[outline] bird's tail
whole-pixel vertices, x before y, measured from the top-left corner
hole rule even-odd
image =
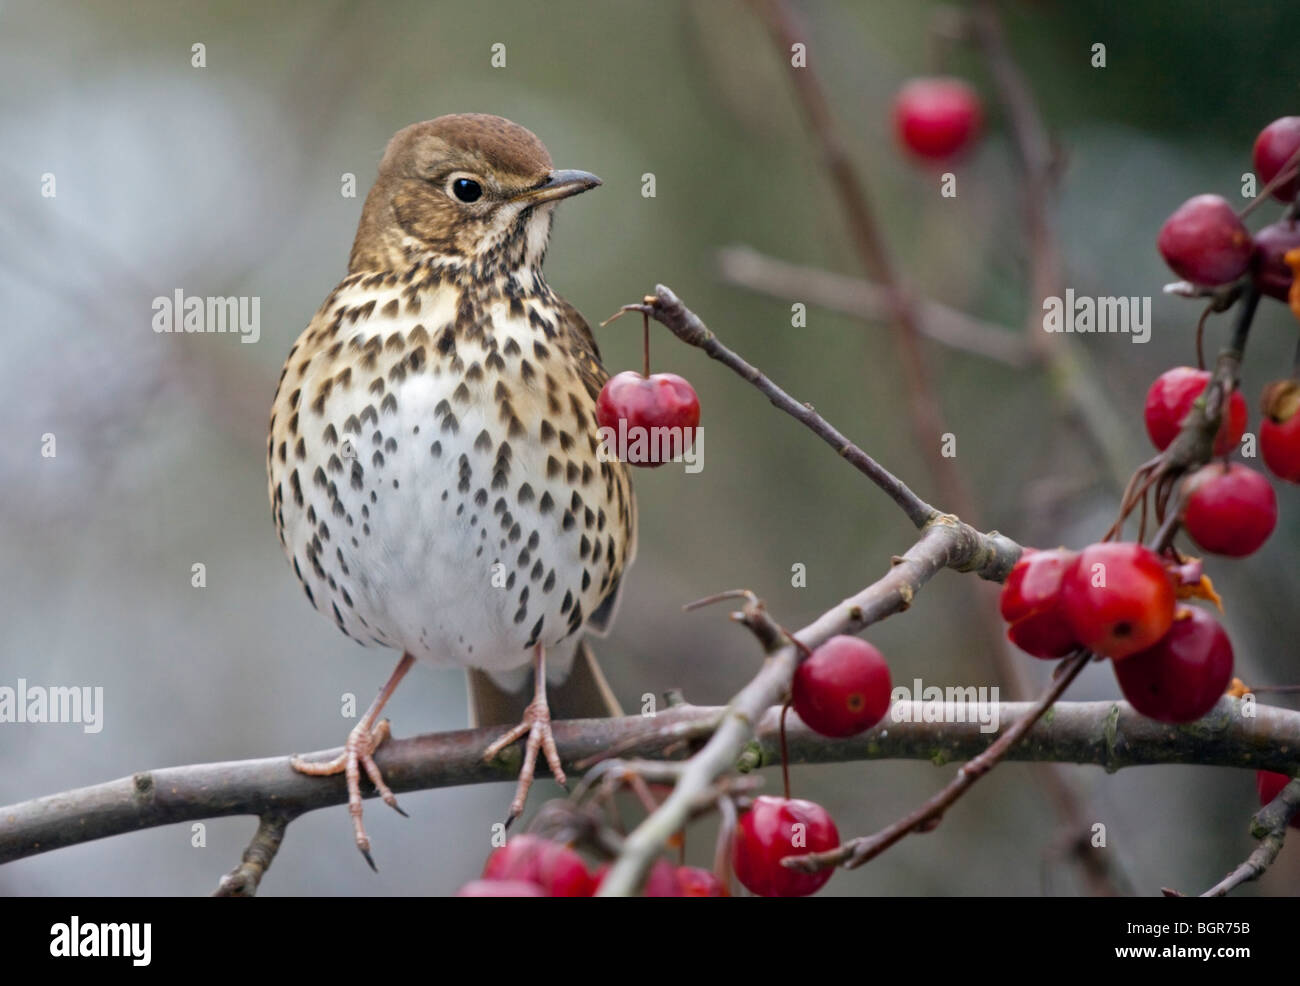
[[[568,719],[618,717],[625,715],[599,666],[588,642],[584,639],[578,645],[569,675],[561,685],[548,685],[547,696],[553,720]],[[501,687],[485,672],[473,669],[468,671],[470,718],[471,726],[514,725],[520,722],[533,693],[531,672],[520,690],[514,693]]]

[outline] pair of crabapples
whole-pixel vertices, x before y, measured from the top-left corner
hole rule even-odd
[[[796,669],[791,690],[791,705],[807,727],[824,736],[843,738],[861,733],[881,720],[889,708],[892,684],[888,665],[878,649],[857,637],[836,635],[812,651]],[[753,893],[763,896],[803,896],[817,891],[832,875],[829,869],[806,873],[788,868],[781,863],[785,857],[835,848],[840,842],[834,822],[823,807],[808,800],[762,796],[740,818],[732,849],[733,870],[741,883]]]
[[[1066,549],[1039,551],[1028,548],[1009,575],[999,603],[1012,641],[1031,655],[1047,659],[1063,657],[1083,647],[1111,659],[1123,694],[1139,713],[1160,721],[1176,723],[1198,720],[1216,703],[1231,679],[1233,655],[1228,637],[1216,620],[1202,609],[1177,605],[1175,582],[1160,555],[1138,543],[1102,542],[1077,552]]]
[[[1281,480],[1300,484],[1300,380],[1283,378],[1264,387],[1261,398],[1262,418],[1259,429],[1259,450],[1269,470]],[[1208,371],[1182,366],[1165,371],[1153,382],[1146,397],[1144,416],[1147,432],[1157,450],[1164,451],[1174,440],[1195,403],[1209,386],[1211,376]],[[1241,392],[1234,390],[1230,396],[1213,444],[1213,455],[1220,457],[1229,455],[1241,441],[1248,424],[1247,404]],[[1265,480],[1261,477],[1252,483],[1259,508],[1268,513],[1266,502],[1272,500]],[[1197,538],[1204,548],[1221,553],[1231,554],[1205,544]]]
[[[1203,550],[1231,557],[1244,557],[1256,551],[1272,533],[1277,523],[1277,501],[1272,486],[1262,473],[1243,464],[1214,462],[1201,467],[1184,481],[1181,522],[1188,533]],[[1211,382],[1209,372],[1188,367],[1175,367],[1160,375],[1148,391],[1144,412],[1146,429],[1157,450],[1164,451],[1179,433],[1188,414]],[[1267,417],[1261,428],[1260,444],[1265,460],[1276,474],[1288,479],[1287,468],[1295,468],[1300,479],[1300,418],[1295,418],[1296,405],[1300,403],[1300,389],[1285,382],[1273,386],[1278,413],[1288,415],[1284,424],[1272,425]],[[1232,391],[1214,442],[1213,455],[1226,457],[1240,442],[1247,425],[1247,407],[1239,391]]]

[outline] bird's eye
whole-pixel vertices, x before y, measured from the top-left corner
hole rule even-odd
[[[459,200],[466,203],[476,202],[482,195],[482,186],[471,178],[460,177],[453,180],[451,184],[451,189],[454,196]]]

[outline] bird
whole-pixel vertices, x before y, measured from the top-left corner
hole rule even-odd
[[[272,404],[267,452],[269,498],[280,543],[312,605],[358,643],[401,651],[396,668],[332,761],[291,760],[294,769],[311,776],[345,774],[355,844],[372,868],[375,864],[363,822],[360,778],[363,770],[384,802],[402,812],[372,755],[391,730],[381,711],[412,665],[461,668],[468,672],[471,725],[511,727],[483,751],[488,760],[522,738],[526,749],[506,824],[522,813],[541,753],[559,784],[567,782],[551,729],[552,717],[612,717],[623,713],[585,638],[608,632],[636,546],[636,505],[627,467],[601,444],[595,406],[607,374],[589,324],[547,282],[542,271],[557,203],[602,184],[593,173],[555,168],[545,145],[528,129],[498,116],[462,112],[407,126],[390,139],[363,207],[346,272],[289,351]]]

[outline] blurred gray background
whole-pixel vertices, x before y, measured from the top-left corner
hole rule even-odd
[[[389,673],[397,655],[356,646],[311,609],[281,554],[269,515],[264,470],[265,426],[279,368],[291,344],[343,271],[360,208],[388,136],[407,123],[459,110],[500,113],[536,131],[559,166],[594,170],[606,185],[559,209],[548,279],[594,323],[664,281],[728,342],[932,498],[926,453],[913,447],[888,328],[810,308],[807,328],[791,328],[789,301],[758,298],[720,280],[715,251],[741,243],[790,261],[858,275],[838,207],[791,97],[782,57],[742,2],[676,3],[27,3],[0,10],[0,289],[3,293],[0,438],[0,684],[103,685],[106,727],[93,736],[72,725],[0,725],[0,804],[158,767],[329,748],[345,738],[339,696],[352,692],[363,708]],[[1190,334],[1200,307],[1159,295],[1170,276],[1153,248],[1158,224],[1185,197],[1206,191],[1237,197],[1255,132],[1274,117],[1300,110],[1287,3],[1266,4],[1048,2],[1004,5],[1009,35],[1064,157],[1059,223],[1069,285],[1082,294],[1154,295],[1153,341],[1094,336],[1086,342],[1136,462],[1149,454],[1139,412],[1147,384],[1165,367],[1194,360]],[[901,513],[851,469],[742,381],[659,331],[655,367],[687,374],[701,394],[708,439],[704,472],[640,470],[641,544],[614,634],[598,648],[624,702],[677,685],[696,703],[722,703],[759,665],[755,643],[718,609],[682,616],[680,604],[727,587],[753,587],[785,624],[797,627],[880,574],[913,537]],[[1026,260],[1009,139],[980,57],[958,50],[947,65],[986,93],[988,135],[958,171],[959,197],[940,199],[934,177],[901,159],[887,121],[891,96],[906,77],[929,72],[928,2],[806,3],[807,43],[902,271],[921,292],[1019,332],[1025,318]],[[927,346],[980,523],[1032,544],[1086,544],[1108,527],[1116,501],[1090,446],[1056,414],[1045,375]],[[367,802],[378,876],[357,857],[342,806],[297,820],[262,887],[267,894],[446,894],[477,873],[511,788],[494,786],[403,795],[411,820]],[[1090,818],[1108,825],[1109,853],[1138,893],[1203,890],[1249,852],[1248,819],[1256,804],[1252,772],[1170,766],[1120,772],[1071,767]],[[1027,766],[1005,764],[950,813],[941,827],[828,884],[828,894],[1066,894],[1080,891],[1078,873],[1050,853],[1059,835],[1051,806]],[[157,829],[50,853],[0,868],[5,894],[201,894],[238,861],[254,820],[210,821],[206,848],[192,848],[189,825]],[[1251,560],[1211,563],[1243,677],[1255,684],[1296,682],[1298,491],[1284,489],[1279,534]],[[993,684],[976,608],[995,606],[997,589],[945,572],[909,612],[871,631],[901,682]],[[846,836],[880,828],[942,785],[956,768],[896,761],[794,769],[795,793],[824,802]],[[262,337],[154,334],[150,301],[182,289],[188,294],[260,297]],[[417,668],[387,709],[399,736],[465,726],[464,676]],[[1244,369],[1249,400],[1289,361],[1297,324],[1281,305],[1265,301]],[[639,366],[639,326],[629,319],[597,332],[610,370]],[[1300,847],[1290,847],[1265,879],[1242,893],[1291,894],[1300,870]],[[1117,695],[1109,668],[1094,666],[1069,693],[1080,700]],[[711,834],[691,839],[691,857],[708,859]],[[1105,70],[1088,65],[1094,41],[1108,46]],[[40,457],[41,435],[57,435],[57,458]],[[207,565],[207,588],[191,588],[191,565]],[[357,175],[357,198],[339,195],[344,172]],[[807,588],[790,587],[794,563],[808,566]],[[643,173],[656,174],[657,197],[640,196]],[[191,67],[192,44],[206,45],[206,68]],[[490,66],[494,43],[506,45],[507,67]],[[56,176],[57,197],[41,197],[43,174]],[[1038,684],[1049,666],[1021,657]],[[557,790],[541,783],[532,806]]]

